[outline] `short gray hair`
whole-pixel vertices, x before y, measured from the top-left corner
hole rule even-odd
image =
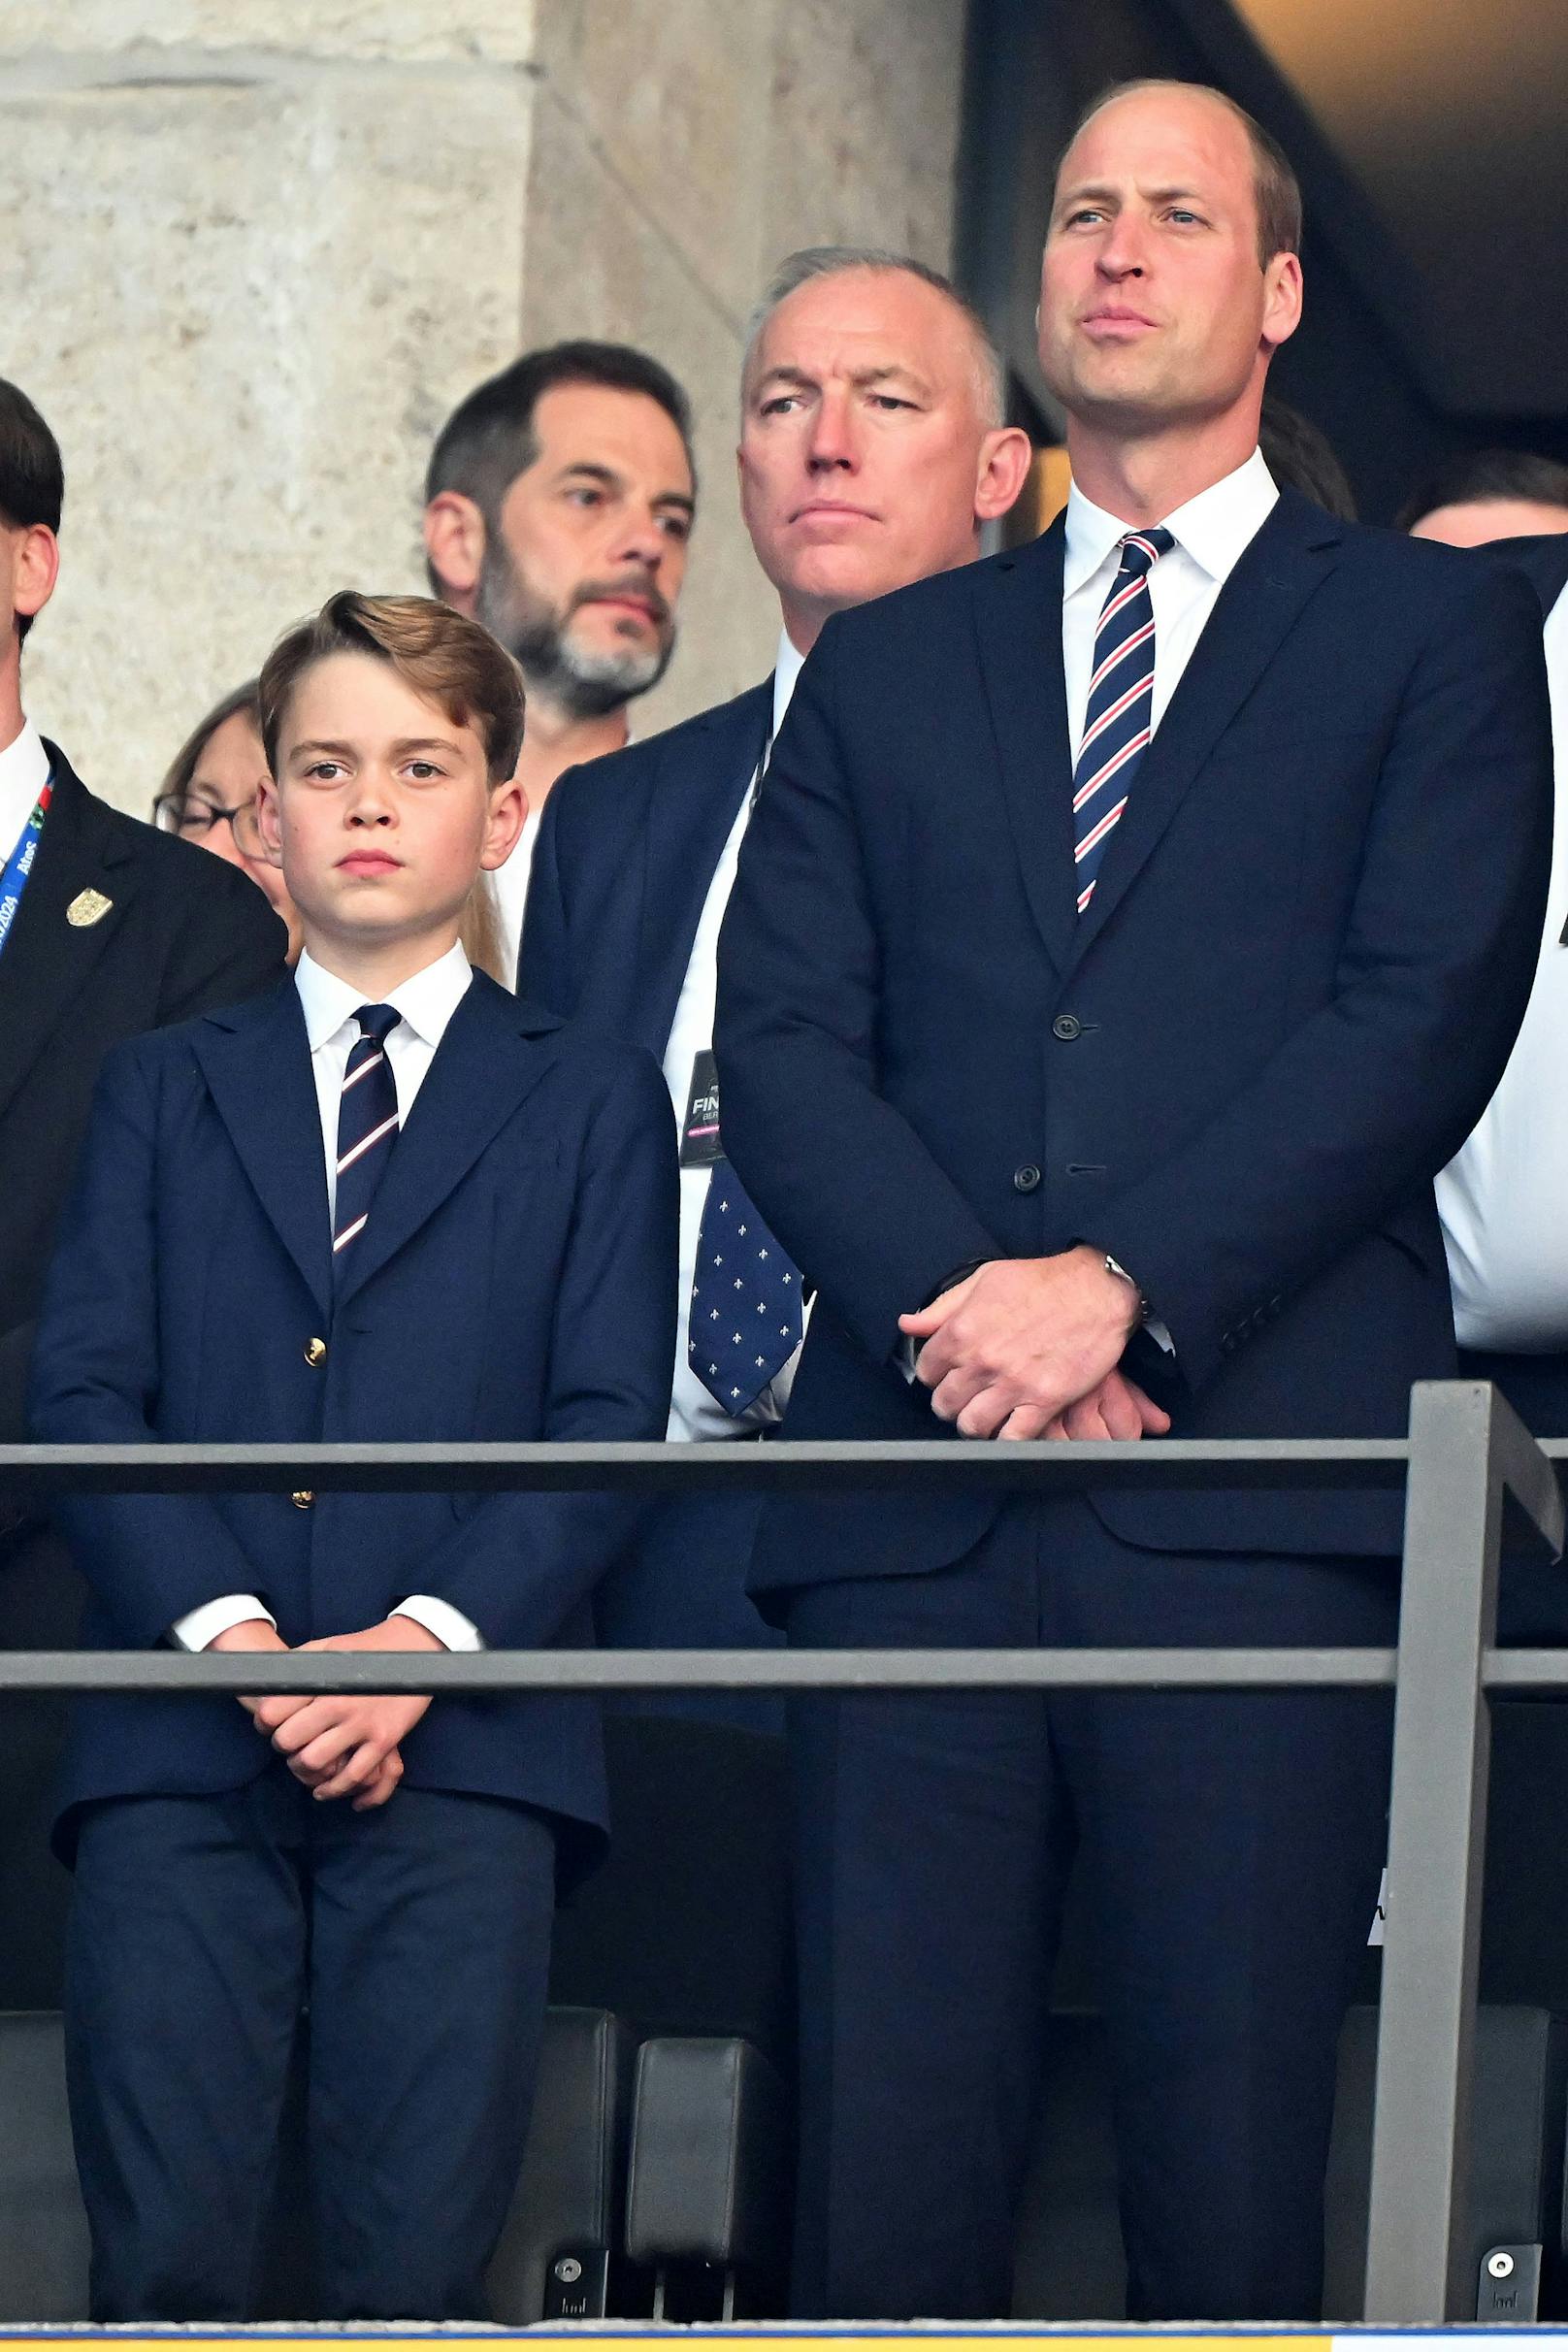
[[[811,281],[858,271],[899,273],[913,277],[944,296],[957,310],[967,331],[973,348],[982,414],[989,427],[1006,423],[1007,406],[1006,373],[1001,353],[978,312],[945,275],[906,254],[872,246],[825,245],[800,249],[787,256],[776,268],[747,320],[741,380],[746,379],[758,341],[771,316],[793,293]]]

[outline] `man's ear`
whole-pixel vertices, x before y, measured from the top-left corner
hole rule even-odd
[[[277,783],[269,774],[258,783],[256,801],[256,820],[267,861],[281,869],[280,809]]]
[[[1033,452],[1028,434],[1018,427],[1004,427],[988,432],[982,442],[975,502],[975,518],[982,523],[998,519],[1007,514],[1017,501],[1029,477]]]
[[[457,491],[442,491],[428,503],[423,516],[423,535],[429,566],[439,593],[455,609],[472,615],[482,570],[486,546],[486,529],[482,513],[474,500]]]
[[[517,777],[513,776],[501,785],[492,786],[480,860],[481,871],[494,871],[506,863],[520,837],[528,813],[527,796]]]
[[[1299,257],[1293,253],[1282,252],[1272,258],[1265,271],[1262,343],[1270,353],[1290,338],[1300,323],[1304,298],[1303,276]]]

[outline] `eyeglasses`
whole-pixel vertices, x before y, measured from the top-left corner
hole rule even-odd
[[[153,802],[153,822],[162,830],[172,832],[193,841],[207,843],[217,825],[228,823],[237,848],[246,857],[259,858],[265,854],[253,799],[231,808],[222,807],[194,795],[161,794]]]

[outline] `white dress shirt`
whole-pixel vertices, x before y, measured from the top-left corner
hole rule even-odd
[[[1525,1019],[1497,1091],[1472,1136],[1436,1181],[1453,1290],[1457,1338],[1463,1347],[1527,1354],[1568,1351],[1568,947],[1561,943],[1568,907],[1568,596],[1565,590],[1546,620],[1545,637],[1554,740],[1555,816],[1552,872],[1545,935]]]
[[[505,986],[515,987],[527,895],[540,821],[541,808],[531,805],[518,840],[506,861],[489,878],[502,931],[503,945],[503,973]]]
[[[319,1113],[330,1210],[335,1211],[340,1100],[349,1054],[360,1033],[353,1016],[366,1000],[363,992],[325,969],[306,950],[294,971],[310,1047]],[[402,1017],[388,1036],[385,1049],[395,1083],[401,1120],[406,1122],[449,1021],[471,985],[473,974],[462,946],[456,944],[434,963],[392,991],[386,1000]],[[204,1605],[178,1620],[170,1630],[178,1647],[201,1651],[229,1627],[249,1619],[277,1623],[255,1595],[228,1594]],[[436,1596],[414,1594],[398,1604],[397,1613],[417,1621],[450,1650],[475,1650],[484,1647],[477,1630],[463,1613]]]
[[[1226,579],[1277,503],[1279,491],[1258,449],[1242,466],[1160,520],[1177,543],[1150,569],[1149,586],[1156,630],[1156,660],[1151,731],[1156,733]],[[1095,634],[1100,610],[1120,564],[1120,543],[1132,526],[1094,505],[1073,485],[1066,507],[1062,623],[1062,645],[1071,757],[1075,766],[1085,728]]]
[[[17,845],[50,771],[49,758],[36,728],[25,718],[18,734],[0,753],[0,869],[4,868]]]
[[[712,1173],[707,1166],[680,1170],[679,1313],[671,1409],[666,1436],[676,1441],[725,1439],[753,1433],[782,1418],[799,1360],[799,1348],[745,1414],[732,1418],[702,1383],[688,1361],[688,1324],[702,1217]],[[685,1120],[697,1054],[711,1050],[716,1007],[716,959],[719,934],[735,877],[740,846],[753,811],[758,770],[738,811],[706,896],[662,1064],[679,1131]],[[774,675],[770,738],[777,737],[804,659],[785,633],[781,633]]]

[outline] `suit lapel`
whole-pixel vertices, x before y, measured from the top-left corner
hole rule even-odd
[[[320,1117],[303,1011],[291,977],[267,996],[233,1012],[207,1019],[193,1032],[193,1048],[212,1097],[258,1200],[325,1316],[331,1307],[330,1221]]]
[[[669,750],[650,780],[643,824],[644,871],[636,998],[635,1038],[663,1060],[711,880],[761,757],[771,714],[771,680],[710,714],[696,741],[688,734],[680,752]]]
[[[1342,535],[1337,524],[1303,498],[1286,491],[1225,582],[1133,781],[1126,812],[1111,836],[1089,910],[1074,925],[1067,967],[1075,965],[1109,922],[1163,833],[1215,745],[1248,700],[1305,605],[1330,571]]]
[[[1071,778],[1062,643],[1062,608],[1064,528],[1060,518],[1039,541],[1016,554],[976,569],[975,617],[981,663],[998,753],[1002,789],[1029,904],[1046,949],[1060,968],[1069,958],[1076,916],[1072,884]]]
[[[8,1106],[30,1068],[59,1029],[74,1000],[123,921],[136,882],[134,860],[116,837],[110,812],[85,790],[56,747],[49,745],[54,790],[31,872],[0,961],[0,998],[5,1010],[0,1026],[0,1113]],[[110,901],[108,910],[92,925],[72,926],[66,912],[80,894],[90,887]]]
[[[389,1159],[362,1235],[354,1244],[338,1291],[340,1305],[365,1286],[441,1206],[557,1058],[563,1025],[555,1016],[518,1000],[479,973],[453,1014]]]

